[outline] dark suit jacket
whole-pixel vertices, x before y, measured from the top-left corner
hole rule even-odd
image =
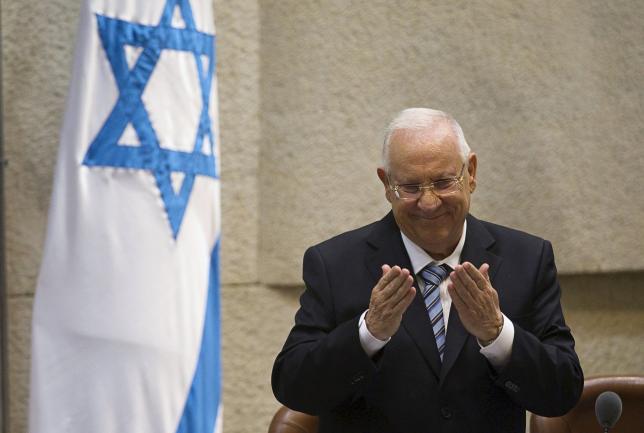
[[[561,416],[576,404],[583,388],[583,374],[574,347],[574,340],[564,321],[560,304],[560,292],[551,244],[545,240],[468,216],[467,234],[460,260],[478,265],[489,263],[492,286],[498,291],[501,310],[514,323],[515,333],[509,364],[501,371],[495,371],[480,351],[476,339],[464,329],[454,306],[451,310],[448,324],[444,360],[441,364],[430,324],[420,293],[403,316],[402,325],[386,346],[372,360],[365,354],[359,342],[358,319],[368,306],[371,291],[380,277],[382,264],[412,268],[393,215],[389,213],[381,221],[338,236],[308,249],[304,257],[304,280],[307,287],[300,300],[301,306],[295,317],[295,324],[273,366],[272,385],[276,398],[290,408],[320,416],[320,433],[363,432],[419,433],[424,432],[484,433],[503,432],[525,432],[525,409],[544,416]]]

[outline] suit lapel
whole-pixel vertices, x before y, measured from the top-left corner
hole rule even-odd
[[[373,254],[367,257],[367,266],[374,279],[374,284],[379,280],[382,274],[381,265],[386,264],[392,266],[397,265],[408,269],[413,273],[412,265],[401,238],[399,229],[395,222],[391,211],[376,227],[367,241],[373,248]],[[417,295],[403,316],[401,329],[406,331],[414,342],[438,379],[441,369],[441,362],[433,336],[433,331],[430,324],[420,290],[417,290]],[[413,285],[418,288],[417,284]]]
[[[502,261],[501,257],[495,255],[488,250],[495,242],[494,238],[480,222],[472,216],[468,214],[467,221],[467,229],[466,238],[460,261],[462,263],[468,261],[478,268],[484,263],[490,264],[490,277],[492,284],[495,288],[495,278]],[[440,384],[442,384],[453,366],[470,334],[465,329],[453,304],[451,305],[446,338],[446,349],[444,354],[443,363],[440,373]]]

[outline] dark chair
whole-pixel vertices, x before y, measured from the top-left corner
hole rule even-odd
[[[318,417],[295,411],[283,406],[281,406],[275,414],[268,429],[268,433],[318,433]]]
[[[591,378],[585,380],[583,393],[577,406],[564,416],[551,418],[536,415],[532,415],[530,421],[530,433],[601,433],[602,429],[599,425],[595,415],[595,400],[604,391],[614,391],[621,397],[623,408],[621,417],[610,433],[644,433],[644,376],[609,376]]]

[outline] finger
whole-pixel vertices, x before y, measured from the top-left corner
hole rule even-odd
[[[413,277],[411,277],[409,270],[402,268],[404,269],[400,269],[400,273],[383,288],[382,293],[383,299],[395,298],[402,288],[403,289],[405,285],[408,286],[404,289],[408,289],[413,283]]]
[[[447,288],[449,293],[452,300],[453,305],[456,307],[457,311],[463,311],[466,307],[465,303],[462,298],[460,294],[456,289],[456,287],[453,281],[449,281]]]
[[[485,290],[488,286],[489,281],[472,263],[466,262],[463,267],[467,273],[467,274],[472,280],[475,284],[480,290]]]
[[[459,264],[450,276],[451,282],[453,283],[454,289],[464,306],[472,310],[478,303],[476,297],[480,292],[474,283]]]
[[[407,296],[414,283],[414,279],[410,274],[395,291],[386,301],[387,302],[394,306]]]
[[[412,302],[415,297],[416,293],[416,288],[412,286],[404,292],[404,295],[394,307],[394,311],[398,314],[402,315],[406,310]]]
[[[461,265],[457,265],[454,270],[456,277],[456,282],[462,286],[466,290],[470,291],[472,296],[476,296],[476,292],[479,291],[475,281],[471,278],[466,268],[467,265],[472,265],[467,262]]]
[[[382,268],[383,272],[383,276],[379,280],[374,288],[374,291],[380,291],[384,290],[387,286],[389,284],[400,274],[401,270],[399,266],[390,267],[387,265],[383,265]]]
[[[480,272],[489,283],[490,281],[489,271],[490,267],[489,264],[485,263],[483,263],[479,269]]]
[[[394,288],[399,286],[404,279],[406,278],[405,271],[398,266],[393,266],[395,267],[391,267],[387,273],[383,275],[374,288],[373,293],[377,295],[379,298],[384,299],[388,298],[393,294]],[[408,276],[408,271],[406,271],[406,272]],[[401,281],[396,281],[399,279]]]

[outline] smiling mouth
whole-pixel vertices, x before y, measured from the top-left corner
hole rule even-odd
[[[427,216],[425,215],[416,215],[417,218],[427,220],[436,220],[446,215],[444,212],[443,214]]]

